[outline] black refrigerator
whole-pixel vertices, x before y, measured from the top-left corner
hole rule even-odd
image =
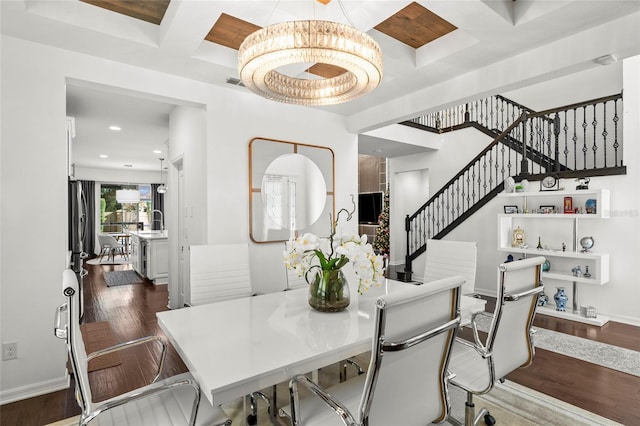
[[[80,316],[80,320],[82,319],[84,302],[83,301],[83,280],[89,271],[83,268],[83,261],[88,256],[84,249],[83,243],[84,237],[87,232],[87,219],[86,215],[87,209],[87,201],[83,193],[81,182],[74,180],[69,180],[68,190],[69,210],[69,250],[71,253],[71,260],[70,267],[76,274],[79,284]]]

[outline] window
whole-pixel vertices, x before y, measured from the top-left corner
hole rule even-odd
[[[150,228],[151,224],[152,198],[151,200],[151,186],[147,184],[133,185],[109,184],[102,184],[101,189],[100,212],[101,232],[114,233],[121,233],[127,230],[133,230]],[[116,199],[116,191],[122,189],[138,189],[140,192],[140,201],[137,203],[129,203],[121,204]]]

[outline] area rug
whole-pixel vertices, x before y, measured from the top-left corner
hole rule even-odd
[[[90,265],[104,265],[125,264],[131,264],[131,259],[128,255],[125,259],[125,257],[121,255],[117,255],[112,258],[105,256],[101,259],[98,257],[91,259],[84,262]]]
[[[129,270],[125,271],[104,271],[104,277],[108,287],[115,286],[134,284],[139,284],[144,282],[142,278],[133,270]]]
[[[488,409],[499,425],[520,426],[536,426],[543,425],[566,426],[616,426],[620,424],[549,396],[507,380],[503,383],[498,383],[489,394],[473,397],[478,410],[483,407]],[[242,425],[247,423],[244,410],[244,402],[241,398],[222,405],[222,409],[232,420],[232,424]],[[454,418],[463,419],[466,396],[462,390],[451,386],[450,391],[451,414]],[[319,378],[321,386],[325,387],[338,378],[338,366],[331,366],[320,370]],[[258,399],[258,426],[272,425],[269,416],[266,403]],[[287,383],[282,383],[277,386],[278,408],[288,404],[288,388]],[[48,426],[70,426],[78,423],[78,416],[53,423]],[[369,359],[368,353],[356,357],[356,361],[361,365],[366,365]],[[282,425],[290,424],[284,419],[278,419],[278,423]],[[266,395],[270,395],[270,389],[263,389]]]
[[[536,426],[543,425],[566,426],[619,426],[620,424],[574,406],[506,380],[505,384],[498,384],[489,394],[474,397],[477,409],[483,407],[488,409],[499,425],[518,426]],[[243,400],[239,399],[221,406],[223,410],[232,420],[232,424],[242,425],[246,423]],[[464,413],[465,394],[457,388],[452,387],[450,391],[451,415],[456,418],[463,419]],[[258,426],[272,426],[265,402],[258,400]],[[70,426],[78,424],[79,416],[52,423],[47,426]],[[278,386],[278,394],[280,403],[289,403],[286,399],[288,394],[286,386],[283,384]],[[278,423],[282,425],[290,424],[284,419],[278,419]]]
[[[474,397],[477,409],[487,408],[496,420],[498,425],[521,426],[536,426],[543,425],[566,426],[592,426],[599,425],[614,426],[620,424],[610,420],[546,395],[506,380],[505,383],[498,383],[491,392],[485,395]],[[457,419],[463,420],[466,395],[463,391],[451,385],[450,393],[451,416]],[[221,406],[223,410],[232,420],[232,424],[245,424],[245,416],[243,400],[239,399]],[[332,380],[336,380],[338,373],[337,368],[327,367],[320,371],[319,379],[321,386],[327,386]],[[258,426],[271,425],[266,403],[258,399]],[[278,407],[288,404],[288,388],[286,383],[277,385]],[[369,359],[367,355],[360,355],[356,359],[360,365],[366,365]],[[289,424],[283,419],[279,419],[280,424],[285,425]],[[270,389],[263,389],[265,395],[270,395]]]
[[[87,354],[113,346],[117,343],[109,322],[105,321],[100,322],[86,323],[80,325]],[[122,361],[118,353],[111,353],[93,359],[89,361],[88,368],[89,372],[95,371],[120,365]]]

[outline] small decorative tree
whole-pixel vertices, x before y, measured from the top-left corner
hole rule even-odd
[[[379,254],[385,256],[386,259],[389,254],[389,239],[390,235],[389,218],[390,220],[389,211],[389,192],[388,187],[384,194],[382,210],[379,216],[379,226],[378,226],[373,244],[373,249]]]

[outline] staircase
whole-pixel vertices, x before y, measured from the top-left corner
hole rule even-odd
[[[404,274],[399,274],[409,280],[412,272],[412,261],[425,252],[427,239],[441,239],[492,199],[503,190],[505,178],[512,176],[517,182],[525,178],[530,182],[539,180],[550,172],[561,178],[574,178],[626,174],[626,169],[622,161],[622,93],[618,94],[539,112],[534,111],[501,96],[495,96],[412,119],[401,124],[431,132],[440,133],[471,127],[494,138],[492,142],[451,179],[423,205],[414,213],[405,217],[406,249]]]

